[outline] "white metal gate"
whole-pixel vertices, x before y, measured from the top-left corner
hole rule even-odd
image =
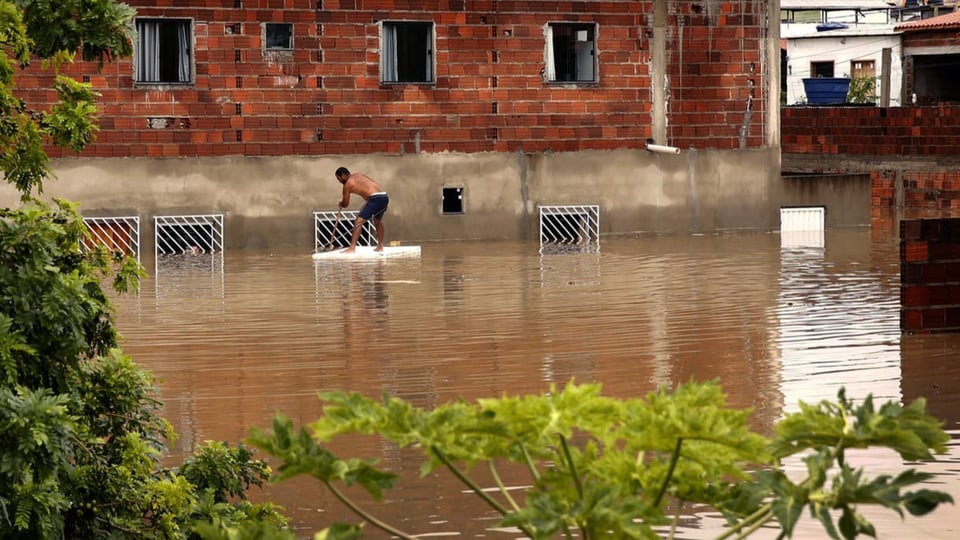
[[[561,252],[570,251],[595,251],[599,249],[599,219],[600,213],[598,205],[568,205],[566,206],[539,206],[539,214],[540,250]]]
[[[179,255],[193,256],[210,255],[212,263],[217,253],[222,257],[224,242],[224,219],[222,214],[201,215],[154,216],[155,262],[155,274],[159,273],[161,258]],[[205,262],[198,261],[202,266],[206,266]]]
[[[219,253],[223,251],[224,239],[224,219],[222,214],[203,215],[159,216],[154,216],[155,252],[157,256],[176,254],[197,254]]]
[[[337,219],[337,212],[313,212],[315,252],[319,252],[331,244],[334,249],[349,247],[353,230],[354,223],[358,215],[358,211],[343,211]],[[376,246],[376,233],[375,228],[371,221],[367,220],[364,224],[357,245],[361,246]]]
[[[817,207],[781,207],[780,214],[781,247],[824,247],[825,207],[819,206]]]
[[[123,217],[83,217],[89,235],[84,238],[82,248],[91,249],[97,246],[101,246],[112,251],[119,251],[129,256],[135,257],[139,263],[141,257],[140,224],[139,216],[127,216]]]

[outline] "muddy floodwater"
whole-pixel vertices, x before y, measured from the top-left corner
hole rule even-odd
[[[753,427],[764,432],[799,402],[834,398],[842,386],[856,400],[871,393],[878,399],[908,402],[922,395],[955,439],[937,463],[910,465],[937,475],[930,487],[947,491],[960,503],[960,335],[907,335],[899,331],[899,259],[897,237],[870,229],[828,230],[821,245],[783,246],[778,233],[601,239],[599,252],[540,254],[536,242],[423,243],[421,257],[358,261],[313,261],[308,250],[276,252],[234,252],[143,261],[151,272],[138,295],[119,297],[116,307],[126,352],[157,375],[165,414],[179,432],[171,462],[206,440],[242,441],[251,426],[268,427],[275,411],[283,411],[297,422],[309,422],[320,415],[319,390],[352,390],[378,396],[385,392],[427,407],[453,400],[545,391],[551,383],[600,382],[606,395],[637,398],[662,385],[672,386],[691,380],[717,380],[727,392],[730,406],[754,408]],[[517,533],[495,529],[496,516],[445,473],[419,480],[419,453],[377,440],[356,439],[333,446],[342,457],[374,457],[402,479],[373,510],[381,518],[414,535],[516,539]],[[353,517],[315,481],[299,478],[253,494],[284,506],[302,535]],[[928,517],[902,520],[891,511],[865,510],[883,539],[960,539],[960,509],[947,504]],[[715,538],[723,524],[715,513],[690,507],[676,538]],[[852,458],[872,475],[895,472],[904,465],[896,455],[867,451]],[[827,536],[807,519],[794,538],[821,539]],[[756,537],[775,538],[773,530]]]

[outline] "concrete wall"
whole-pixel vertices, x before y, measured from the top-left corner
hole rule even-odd
[[[866,173],[851,173],[847,174],[813,174],[785,175],[782,180],[783,197],[782,206],[825,206],[825,224],[827,228],[867,226],[872,224],[871,201],[871,175]]]
[[[53,161],[58,178],[45,183],[44,197],[60,197],[79,202],[84,216],[140,216],[144,237],[151,237],[152,216],[224,213],[228,249],[279,246],[313,247],[312,211],[334,211],[341,192],[332,172],[340,165],[368,174],[381,182],[392,198],[386,220],[388,241],[415,242],[436,240],[527,239],[538,241],[538,205],[595,204],[601,206],[601,234],[713,232],[744,229],[771,230],[779,229],[779,207],[784,204],[848,204],[848,196],[836,197],[825,191],[801,193],[780,179],[778,153],[774,148],[743,151],[686,150],[677,155],[654,154],[643,150],[594,151],[527,154],[518,153],[422,154],[401,156],[241,157],[161,159],[142,158],[66,159]],[[464,214],[441,214],[442,187],[464,187]],[[0,190],[0,205],[16,205],[18,195],[6,184]],[[360,201],[354,200],[350,209],[359,209]]]

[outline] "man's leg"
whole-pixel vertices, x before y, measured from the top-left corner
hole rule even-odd
[[[383,251],[384,243],[384,227],[381,219],[374,216],[373,221],[375,227],[377,238],[377,246],[375,251]]]
[[[365,221],[362,217],[357,217],[354,227],[351,240],[351,244],[348,248],[343,251],[346,253],[351,253],[355,252],[355,248],[362,230],[363,224]]]

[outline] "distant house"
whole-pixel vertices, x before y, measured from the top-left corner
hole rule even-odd
[[[824,31],[814,29],[793,27],[783,30],[782,38],[786,44],[786,60],[784,65],[786,104],[791,105],[805,102],[806,98],[802,81],[804,78],[831,77],[869,78],[874,80],[873,102],[890,106],[902,105],[902,57],[900,36],[892,24],[862,24]],[[882,84],[884,75],[889,82],[889,86]],[[887,95],[883,95],[884,88],[889,88]]]
[[[895,28],[902,34],[905,78],[905,92],[910,103],[921,105],[948,102],[960,102],[960,50],[956,45],[960,32],[960,11],[941,16],[904,23]]]
[[[781,37],[783,45],[782,90],[785,96],[785,105],[803,104],[806,100],[802,79],[810,77],[831,77],[870,78],[875,81],[871,100],[879,106],[899,106],[913,101],[913,91],[905,91],[904,53],[899,28],[914,21],[930,20],[956,11],[959,2],[952,0],[830,0],[825,2],[816,0],[782,0],[781,5]]]

